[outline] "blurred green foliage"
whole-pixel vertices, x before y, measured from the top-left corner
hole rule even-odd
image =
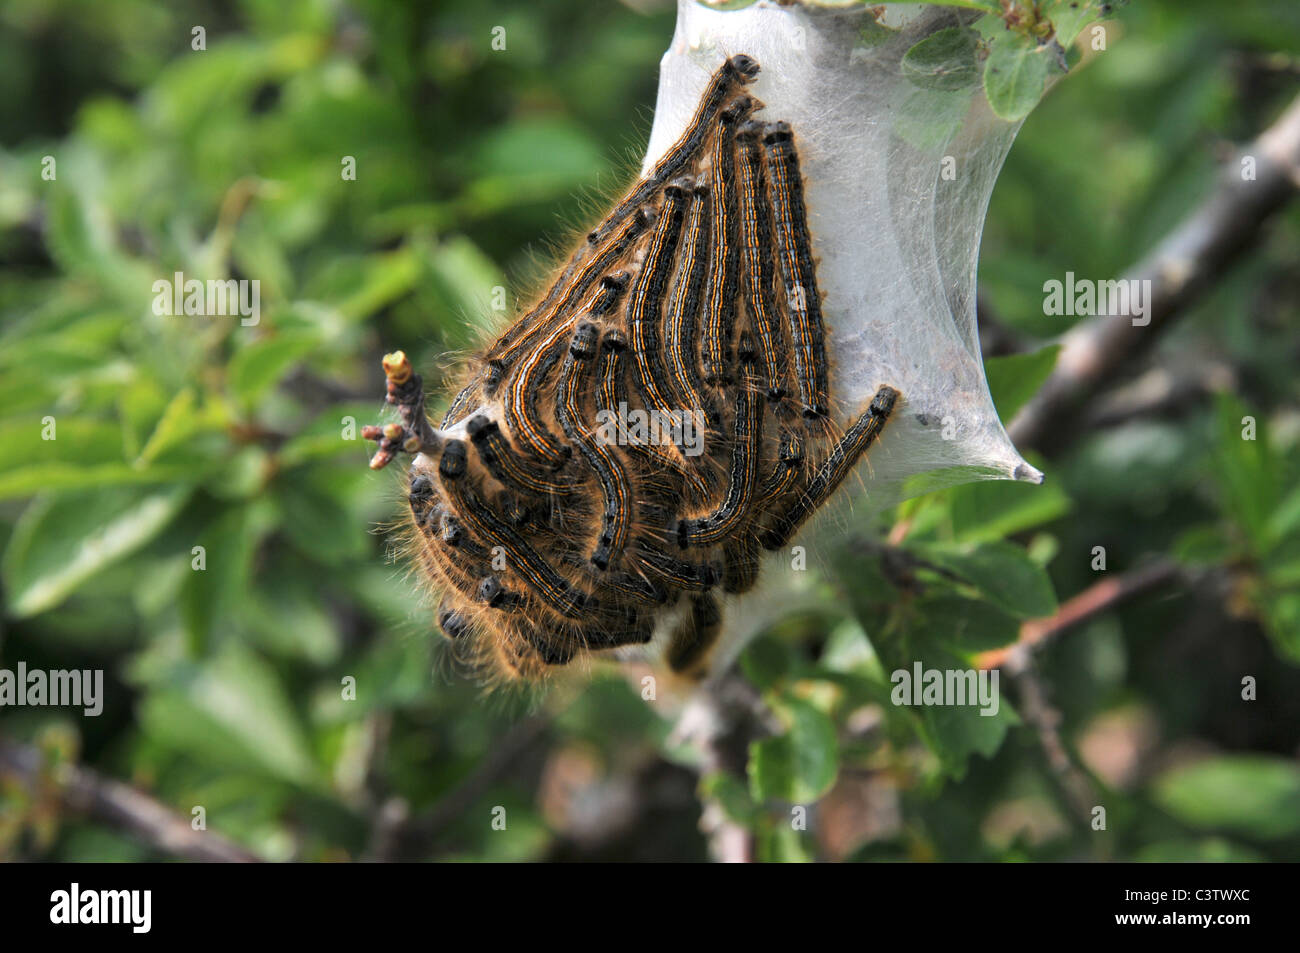
[[[0,523],[4,667],[105,669],[106,710],[96,719],[54,709],[6,708],[0,732],[144,788],[185,816],[202,804],[211,827],[269,858],[704,858],[697,792],[756,833],[761,859],[1300,859],[1300,413],[1296,391],[1299,213],[1287,211],[1264,243],[1167,336],[1154,359],[1167,368],[1222,361],[1233,383],[1218,398],[1088,431],[1065,457],[1039,461],[1049,484],[959,486],[866,519],[808,584],[812,597],[771,621],[739,663],[770,709],[776,733],[752,744],[746,777],[690,771],[692,753],[670,739],[667,709],[643,702],[636,681],[605,670],[534,699],[492,696],[447,669],[425,604],[389,555],[382,527],[398,511],[395,477],[369,472],[358,427],[379,417],[382,351],[403,345],[431,383],[493,325],[492,288],[511,288],[510,311],[554,253],[634,168],[674,14],[667,4],[564,0],[530,3],[243,0],[235,4],[11,0],[0,7]],[[1224,142],[1249,140],[1297,90],[1300,14],[1289,0],[1224,7],[1208,0],[1143,0],[1108,23],[1106,51],[1086,53],[1024,126],[995,193],[982,248],[981,291],[1031,353],[989,360],[990,386],[1006,420],[1048,373],[1064,319],[1043,316],[1041,282],[1067,272],[1107,278],[1133,262],[1207,193]],[[890,705],[892,669],[965,667],[1100,578],[1091,565],[1098,545],[1114,573],[1169,555],[1193,582],[1103,615],[1047,646],[1036,666],[1109,815],[1105,832],[1079,822],[1009,692],[998,713]],[[150,848],[104,825],[58,812],[12,780],[0,785],[0,856],[77,860],[153,858]],[[261,279],[261,321],[154,314],[152,283],[174,274]],[[383,805],[401,799],[412,818],[399,849],[384,848]],[[625,830],[606,822],[631,802],[640,808]],[[789,824],[790,804],[810,808],[806,832]],[[1258,679],[1258,701],[1240,700],[1245,675]],[[509,813],[505,833],[490,826],[496,805]],[[191,49],[193,26],[205,27],[206,50]]]

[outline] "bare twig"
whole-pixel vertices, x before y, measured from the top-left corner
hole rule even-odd
[[[1085,824],[1091,821],[1096,792],[1092,781],[1071,755],[1060,734],[1061,712],[1049,703],[1045,690],[1032,665],[1027,665],[1014,675],[1020,690],[1020,711],[1026,723],[1034,728],[1048,765],[1061,789],[1068,805],[1077,818]]]
[[[416,453],[435,453],[441,445],[441,438],[429,422],[425,412],[425,396],[421,376],[415,373],[406,354],[400,350],[384,356],[382,363],[387,381],[386,402],[395,407],[402,422],[383,425],[368,425],[362,428],[363,439],[377,441],[378,447],[370,462],[371,469],[383,469],[399,452]]]
[[[1172,561],[1160,559],[1132,572],[1103,579],[1060,605],[1057,612],[1046,618],[1026,621],[1021,626],[1018,640],[1010,646],[983,653],[976,660],[980,669],[1006,668],[1015,675],[1026,668],[1030,651],[1053,636],[1091,619],[1129,599],[1169,583],[1178,577],[1181,569]]]
[[[1214,194],[1173,231],[1147,257],[1124,276],[1127,280],[1150,281],[1150,324],[1136,327],[1128,315],[1103,315],[1078,324],[1066,334],[1055,370],[1035,397],[1022,408],[1007,429],[1015,444],[1052,453],[1060,450],[1076,431],[1069,423],[1077,416],[1081,404],[1117,375],[1134,358],[1141,353],[1254,243],[1266,222],[1300,190],[1300,101],[1297,97],[1274,124],[1241,153],[1254,159],[1255,179],[1245,178],[1238,162],[1229,163]]]
[[[127,830],[154,849],[176,857],[205,862],[258,862],[262,858],[210,831],[193,829],[189,820],[141,791],[113,779],[105,778],[88,768],[72,764],[49,768],[38,748],[0,738],[0,775],[14,776],[27,787],[36,788],[51,772],[56,783],[58,800],[68,809]]]
[[[1067,748],[1060,734],[1061,713],[1048,701],[1047,693],[1033,666],[1032,651],[1054,636],[1094,618],[1127,600],[1165,585],[1179,577],[1180,569],[1172,560],[1160,559],[1132,572],[1104,579],[1063,603],[1051,617],[1023,622],[1017,642],[1005,648],[984,653],[976,659],[979,669],[1005,668],[1015,680],[1020,690],[1021,713],[1026,723],[1034,728],[1047,763],[1071,811],[1084,823],[1090,822],[1092,809],[1096,802],[1096,790],[1092,781]]]

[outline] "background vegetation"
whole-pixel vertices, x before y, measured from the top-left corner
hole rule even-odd
[[[61,709],[4,709],[0,739],[41,753],[38,776],[0,769],[0,857],[132,861],[169,856],[147,837],[60,798],[71,764],[129,783],[188,818],[201,804],[211,830],[266,859],[696,859],[708,856],[700,805],[751,832],[761,859],[1300,859],[1300,410],[1294,372],[1300,355],[1300,211],[1290,208],[1137,369],[1192,386],[1154,412],[1121,389],[1097,395],[1057,453],[1035,457],[1049,484],[968,486],[919,499],[864,523],[813,584],[821,607],[775,619],[742,659],[742,681],[762,696],[774,735],[754,741],[744,776],[699,769],[698,753],[671,738],[671,712],[614,670],[534,700],[491,698],[441,665],[429,610],[406,583],[377,527],[397,513],[396,477],[367,470],[367,446],[340,438],[345,418],[378,419],[382,351],[403,345],[430,380],[475,340],[495,285],[526,295],[539,261],[629,176],[649,127],[658,59],[673,29],[668,3],[571,0],[520,3],[243,0],[235,4],[8,0],[0,5],[0,536],[3,595],[2,667],[105,669],[106,706],[98,719]],[[1211,191],[1217,163],[1272,122],[1298,89],[1300,13],[1290,0],[1228,5],[1207,0],[1141,0],[1108,23],[1108,50],[1086,57],[1027,120],[994,195],[980,263],[986,342],[1032,354],[1071,321],[1041,314],[1045,279],[1118,276]],[[1046,641],[1023,676],[1011,677],[1000,716],[890,706],[886,673],[913,660],[962,666],[1097,582],[1092,547],[1106,547],[1108,575],[1169,566],[1165,582]],[[153,315],[151,283],[171,274],[260,278],[262,322]],[[1051,366],[1048,356],[991,358],[990,375],[1005,420]],[[809,805],[808,831],[791,830],[789,804]],[[206,27],[207,51],[191,50],[192,26]],[[356,181],[340,178],[341,157],[356,157]],[[207,570],[191,571],[192,547],[205,546]],[[1090,826],[1092,805],[1107,807],[1105,831]],[[1246,675],[1258,679],[1258,700],[1241,700]],[[57,440],[40,440],[44,417],[56,418]],[[1257,420],[1257,440],[1242,440],[1243,416]],[[506,832],[489,823],[496,805],[507,808]],[[57,180],[41,178],[45,155],[57,159]],[[492,51],[495,26],[506,28],[507,50]],[[356,701],[341,698],[344,677],[356,677]]]

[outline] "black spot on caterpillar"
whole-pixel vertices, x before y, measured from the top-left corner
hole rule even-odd
[[[762,436],[762,402],[757,390],[755,367],[756,356],[752,336],[746,331],[741,333],[738,354],[740,369],[737,388],[731,463],[727,493],[719,506],[712,512],[698,519],[680,521],[674,529],[681,548],[715,544],[733,534],[749,517],[750,501],[755,488]]]
[[[764,127],[762,123],[750,121],[742,125],[737,134],[738,163],[739,225],[744,300],[753,333],[761,350],[761,360],[768,401],[776,404],[784,396],[787,356],[784,331],[773,303],[773,267],[771,233],[771,211],[763,165],[763,154],[759,139]]]
[[[437,618],[439,627],[447,638],[454,641],[462,639],[469,631],[469,622],[461,613],[449,607],[445,600],[439,607]]]
[[[739,272],[738,205],[736,196],[734,139],[737,126],[757,104],[746,95],[720,113],[713,134],[712,161],[712,253],[706,295],[707,320],[704,330],[702,352],[705,382],[719,387],[730,380],[731,343],[736,317]]]
[[[773,525],[762,538],[763,547],[770,550],[782,547],[803,522],[818,508],[825,503],[877,437],[887,422],[899,395],[892,387],[884,386],[878,390],[867,412],[860,416],[841,440],[834,445],[829,456],[801,494],[789,507],[780,512]]]
[[[557,414],[567,438],[575,443],[598,479],[604,499],[602,530],[591,558],[592,564],[603,571],[619,559],[626,543],[631,512],[631,484],[626,470],[617,454],[598,440],[594,432],[580,420],[581,406],[590,377],[591,364],[596,354],[597,329],[594,324],[583,322],[574,333],[561,373]]]
[[[665,339],[668,370],[675,398],[680,402],[680,406],[702,418],[712,429],[720,425],[717,409],[706,395],[698,364],[699,320],[705,281],[710,263],[711,221],[711,191],[707,185],[697,184],[692,193],[677,280],[668,308]]]
[[[365,429],[381,445],[370,463],[377,468],[402,451],[416,455],[407,492],[417,570],[446,595],[437,612],[438,625],[463,656],[504,677],[535,678],[582,655],[645,642],[665,614],[682,621],[669,643],[667,663],[693,677],[702,671],[723,624],[717,589],[734,595],[761,584],[760,548],[781,546],[832,495],[873,444],[895,409],[898,392],[883,386],[867,411],[835,442],[823,320],[799,162],[788,125],[745,122],[759,104],[743,90],[758,65],[740,56],[716,73],[688,131],[563,267],[544,298],[474,360],[446,418],[466,435],[462,441],[428,427],[421,381],[400,351],[385,357],[389,403],[402,423]],[[701,444],[666,420],[688,415],[709,437]],[[779,423],[779,439],[764,433],[767,405]]]
[[[790,127],[786,122],[770,124],[764,139],[767,155],[777,241],[784,278],[796,376],[805,417],[824,417],[828,412],[828,374],[825,350],[825,335],[803,192],[803,181]]]
[[[547,606],[564,616],[579,618],[590,603],[587,596],[569,585],[512,527],[486,506],[470,486],[467,474],[465,444],[458,440],[451,440],[445,445],[439,464],[439,474],[448,500],[454,504],[473,532],[491,546],[501,546],[506,552],[511,571],[519,575]]]
[[[479,582],[476,593],[478,600],[495,609],[509,609],[515,607],[519,601],[518,596],[507,589],[496,575],[488,575]]]
[[[751,57],[742,54],[730,58],[713,75],[691,121],[677,142],[656,163],[650,174],[640,181],[588,237],[590,244],[598,244],[610,230],[635,209],[647,202],[663,185],[676,176],[689,161],[696,156],[708,135],[713,119],[736,89],[752,81],[759,73],[759,64]]]

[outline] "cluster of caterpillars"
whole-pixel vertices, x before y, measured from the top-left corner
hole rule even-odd
[[[371,465],[378,469],[400,450],[417,454],[410,472],[409,503],[418,566],[443,594],[437,617],[440,629],[476,663],[504,676],[531,678],[586,653],[649,642],[661,617],[674,619],[665,657],[676,672],[699,672],[722,624],[719,593],[742,593],[757,584],[761,550],[779,550],[844,480],[884,427],[899,395],[884,385],[844,429],[832,422],[826,340],[798,156],[790,126],[752,118],[762,105],[745,91],[760,68],[753,58],[738,54],[714,73],[687,131],[587,237],[540,301],[485,350],[436,431],[425,417],[422,384],[401,351],[385,358],[389,400],[402,422],[365,430],[380,445]]]

